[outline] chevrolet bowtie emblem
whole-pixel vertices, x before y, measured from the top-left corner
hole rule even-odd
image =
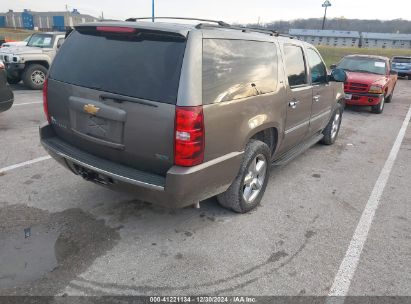
[[[85,112],[91,115],[94,115],[101,109],[92,104],[85,104],[83,108]]]

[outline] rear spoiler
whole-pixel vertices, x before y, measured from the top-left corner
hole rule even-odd
[[[99,33],[102,35],[109,35],[113,36],[126,34],[139,36],[144,38],[144,35],[149,35],[152,37],[167,37],[170,39],[176,39],[184,42],[187,38],[183,33],[178,32],[155,29],[148,27],[128,27],[122,24],[120,25],[100,25],[98,24],[94,25],[88,24],[86,25],[82,25],[76,26],[66,32],[66,38],[74,30],[75,30],[81,33],[85,33],[90,34]]]
[[[163,32],[171,35],[178,36],[182,36],[186,38],[188,37],[188,33],[195,27],[183,27],[180,25],[174,24],[170,24],[168,26],[154,22],[155,23],[149,22],[127,22],[124,21],[120,22],[91,22],[79,24],[74,26],[74,29],[80,31],[84,28],[109,27],[126,27],[135,28],[140,31],[152,32],[152,33],[156,32],[160,34]]]

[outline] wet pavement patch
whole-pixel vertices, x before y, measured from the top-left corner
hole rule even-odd
[[[13,205],[0,208],[0,295],[54,295],[60,291],[79,274],[85,271],[93,262],[97,258],[114,247],[120,237],[116,229],[106,226],[104,220],[99,220],[79,209],[68,209],[62,212],[54,213],[49,213],[43,210],[22,205]]]

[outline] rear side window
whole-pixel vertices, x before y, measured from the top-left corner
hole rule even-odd
[[[307,84],[307,75],[305,62],[303,50],[301,47],[293,45],[284,45],[285,61],[285,65],[286,73],[288,78],[289,86],[292,87],[299,86]]]
[[[203,39],[203,104],[215,103],[245,98],[275,91],[277,86],[277,52],[275,44],[266,42],[235,40],[211,39]]]
[[[50,72],[50,78],[71,84],[103,91],[149,100],[172,104],[176,104],[180,76],[186,42],[184,38],[158,33],[146,33],[117,35],[90,31],[83,33],[75,30],[64,43],[56,57]]]

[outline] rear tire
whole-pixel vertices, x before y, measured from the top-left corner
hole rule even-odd
[[[325,145],[333,145],[336,140],[337,139],[341,124],[343,112],[343,107],[342,105],[338,103],[328,124],[324,130],[323,132],[324,138],[319,142]]]
[[[411,75],[408,75],[408,80],[411,80]]]
[[[379,114],[381,114],[383,112],[385,104],[385,98],[386,100],[385,96],[384,96],[380,103],[376,105],[372,106],[372,113]]]
[[[25,69],[23,73],[23,81],[26,86],[33,90],[41,90],[43,87],[46,78],[47,72],[47,68],[41,65],[37,64],[32,64],[25,68]]]
[[[269,147],[263,142],[256,140],[251,140],[248,144],[245,151],[242,164],[239,173],[227,191],[217,196],[217,198],[221,206],[239,213],[247,213],[256,207],[260,202],[265,191],[269,177],[270,169],[270,157],[271,155]]]

